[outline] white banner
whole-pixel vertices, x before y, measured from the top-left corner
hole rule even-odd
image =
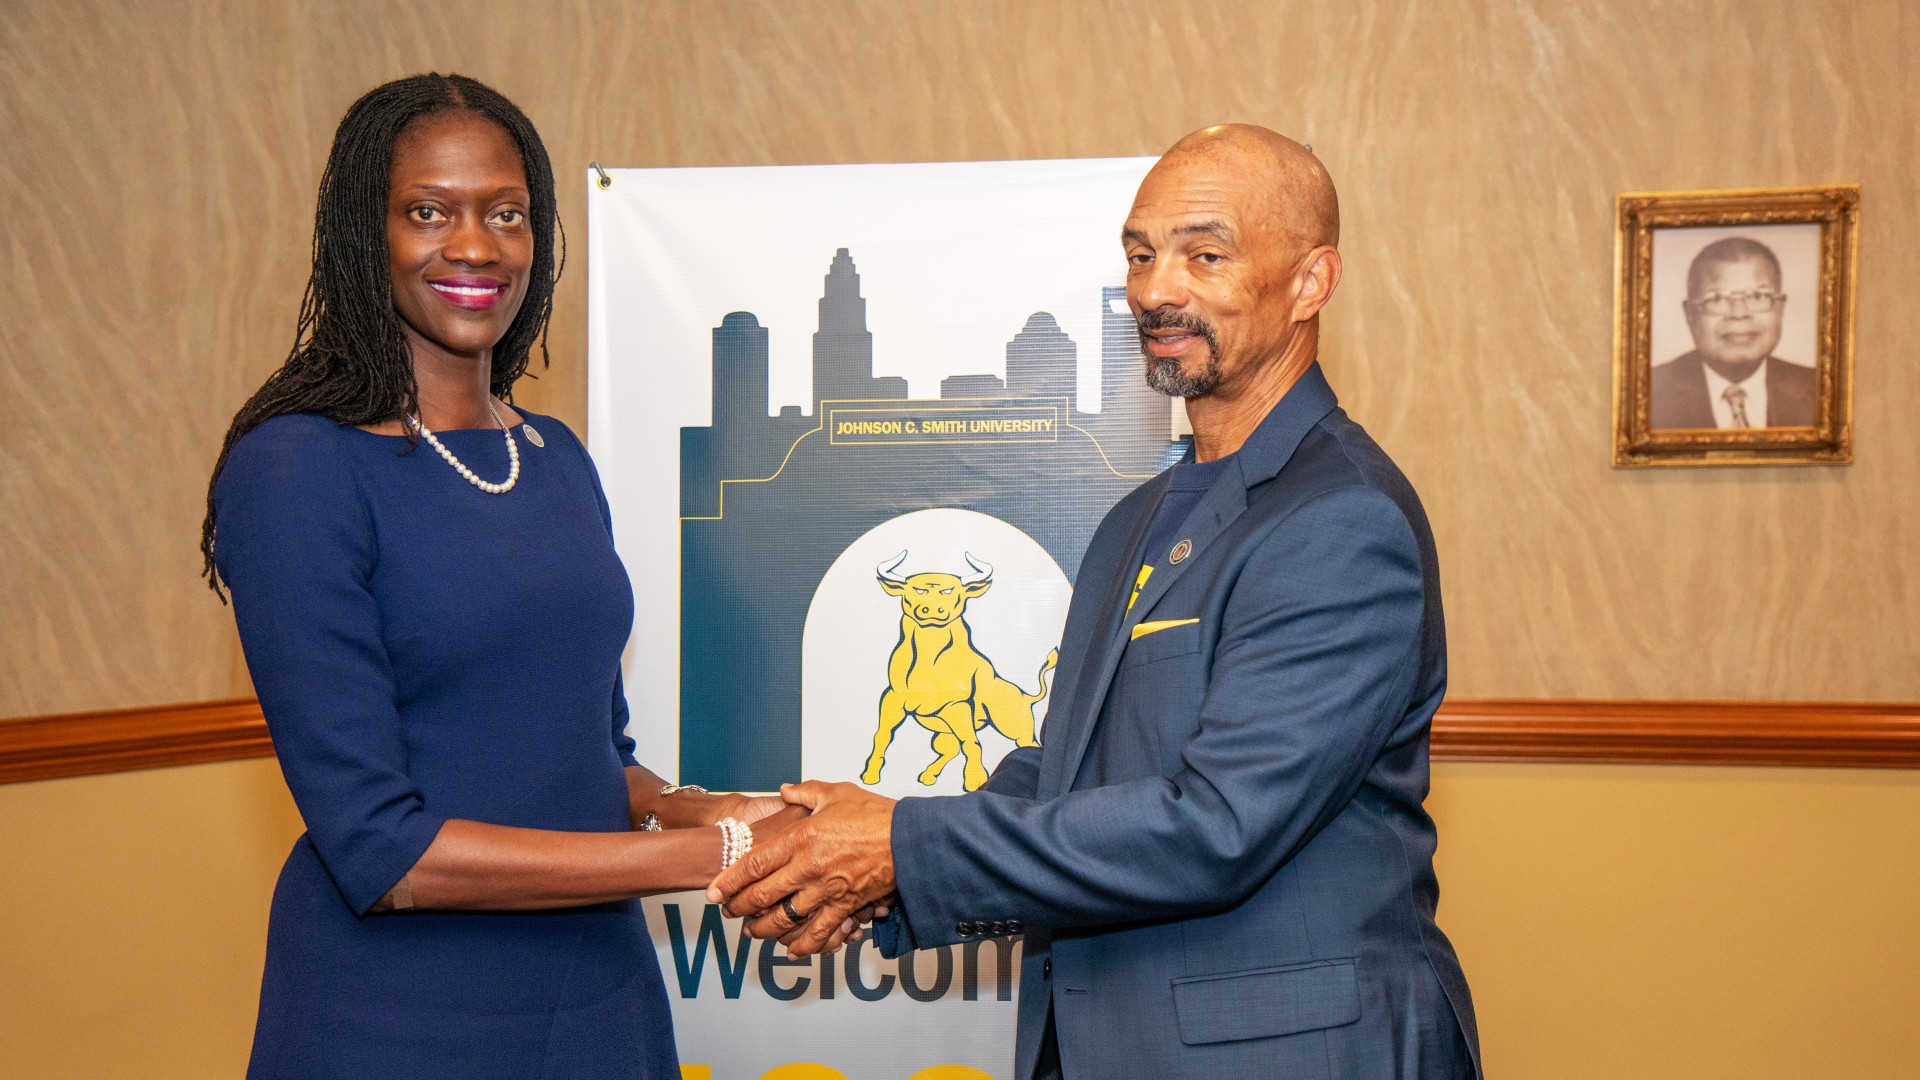
[[[590,447],[601,472],[639,609],[624,676],[640,758],[660,774],[719,790],[768,790],[795,779],[858,780],[891,797],[970,791],[1014,745],[1030,745],[1043,730],[1056,648],[1081,554],[1103,513],[1179,453],[1171,404],[1145,387],[1137,338],[1125,301],[1118,231],[1151,158],[1022,162],[612,171],[589,178]],[[687,1076],[727,1080],[955,1080],[1010,1073],[1019,942],[1011,936],[884,961],[870,949],[794,962],[775,944],[752,942],[694,893],[648,902]]]

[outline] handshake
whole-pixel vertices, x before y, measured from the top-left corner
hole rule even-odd
[[[894,801],[853,783],[806,782],[781,786],[780,799],[790,806],[807,808],[809,815],[775,832],[755,838],[754,846],[712,881],[705,895],[729,916],[747,918],[745,930],[755,938],[778,938],[795,957],[835,951],[850,940],[859,940],[864,924],[885,915],[897,892],[891,845],[891,824]]]

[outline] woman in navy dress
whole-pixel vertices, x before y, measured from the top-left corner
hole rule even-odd
[[[511,390],[545,331],[555,279],[553,177],[546,153],[527,118],[500,94],[461,76],[422,75],[381,86],[353,105],[338,129],[317,206],[313,269],[293,354],[236,416],[214,474],[203,544],[215,591],[227,584],[252,677],[287,781],[306,825],[275,888],[251,1078],[678,1078],[668,1003],[637,895],[703,886],[751,840],[745,823],[777,810],[762,834],[796,814],[777,800],[672,788],[635,761],[618,668],[634,615],[630,585],[610,539],[608,510],[588,454],[565,425],[511,406]]]

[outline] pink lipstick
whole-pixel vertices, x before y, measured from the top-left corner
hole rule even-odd
[[[475,276],[456,276],[427,282],[437,293],[454,305],[463,308],[480,310],[493,307],[503,297],[508,288],[508,284],[491,278]]]

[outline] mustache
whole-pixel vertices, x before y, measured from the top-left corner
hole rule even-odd
[[[1143,333],[1154,330],[1171,329],[1183,330],[1199,334],[1211,344],[1216,340],[1214,328],[1205,321],[1187,313],[1164,309],[1153,309],[1141,313],[1136,320],[1138,329]]]
[[[1198,334],[1207,344],[1211,361],[1217,365],[1220,355],[1220,348],[1216,330],[1210,323],[1189,313],[1169,308],[1157,308],[1142,312],[1136,319],[1142,350],[1145,351],[1148,332],[1156,330],[1174,329]],[[1154,360],[1155,364],[1171,364],[1174,362]]]

